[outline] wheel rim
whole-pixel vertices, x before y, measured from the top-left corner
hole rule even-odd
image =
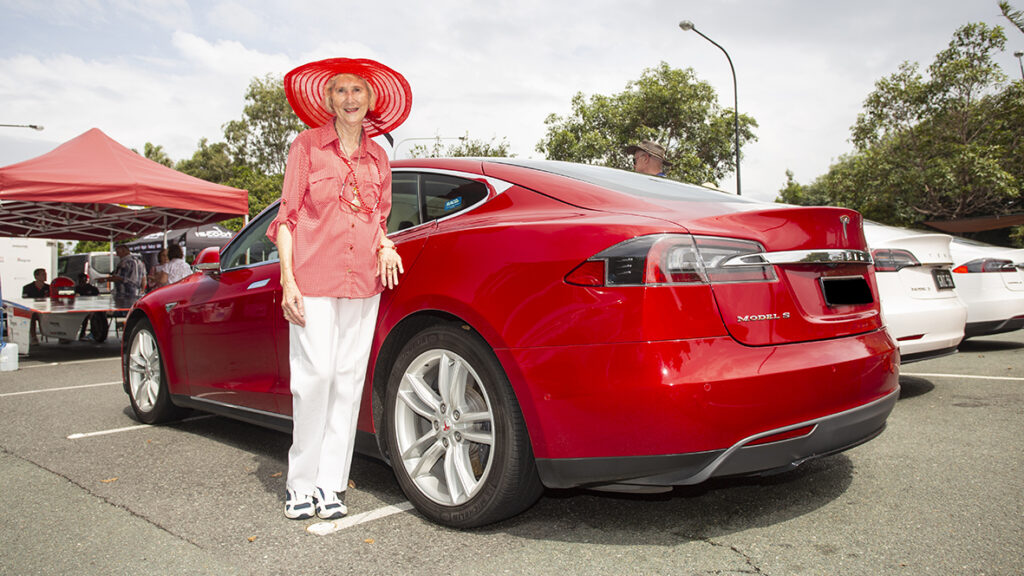
[[[465,503],[481,489],[490,471],[494,455],[494,414],[487,392],[475,370],[464,358],[448,350],[431,350],[420,355],[410,364],[403,376],[397,394],[394,423],[398,453],[406,471],[421,493],[439,504],[451,506]]]
[[[132,342],[129,357],[128,367],[130,391],[136,406],[141,412],[148,412],[153,409],[160,391],[161,377],[161,368],[159,352],[156,341],[151,332],[147,330],[139,330]]]

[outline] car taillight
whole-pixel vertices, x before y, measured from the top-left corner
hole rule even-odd
[[[906,250],[896,249],[877,249],[872,251],[872,256],[876,272],[895,272],[907,267],[920,266],[921,264],[912,253]]]
[[[759,243],[747,240],[678,234],[661,234],[640,237],[622,242],[599,253],[578,266],[566,276],[567,283],[585,286],[637,286],[772,281],[776,279],[773,266],[759,256],[765,250]]]
[[[1003,272],[1015,272],[1016,268],[1013,262],[1009,260],[984,258],[970,261],[954,268],[952,272],[959,273],[980,273]]]

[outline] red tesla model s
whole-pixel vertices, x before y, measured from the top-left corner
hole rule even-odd
[[[545,487],[594,487],[631,491],[698,483],[712,477],[783,472],[807,460],[853,447],[881,433],[898,397],[898,351],[882,324],[875,280],[858,213],[847,209],[774,206],[675,181],[595,166],[517,159],[433,159],[397,161],[393,166],[393,207],[388,227],[407,269],[398,288],[383,295],[359,424],[358,449],[389,461],[406,496],[425,517],[449,526],[472,527],[507,518],[533,505]],[[142,297],[127,319],[123,361],[124,386],[137,418],[150,424],[172,419],[183,406],[284,430],[291,426],[286,322],[281,315],[278,254],[264,234],[277,209],[274,204],[222,249],[201,254],[191,277]]]

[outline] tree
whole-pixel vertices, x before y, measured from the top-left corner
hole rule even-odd
[[[999,5],[1002,15],[1006,18],[1019,30],[1024,34],[1024,12],[1014,9],[1010,4],[1010,3],[1004,0],[999,2]]]
[[[1010,214],[1021,209],[1020,198],[1024,181],[1024,148],[1021,141],[1024,124],[1024,89],[1019,82],[1006,85],[1006,77],[995,63],[992,55],[1003,50],[1006,41],[1002,28],[970,23],[957,30],[947,49],[937,54],[924,76],[916,63],[903,63],[897,72],[877,82],[850,134],[856,151],[843,157],[807,188],[789,183],[780,193],[780,200],[792,203],[812,202],[856,208],[868,217],[893,225],[918,226],[927,221]]]
[[[504,136],[500,142],[495,142],[496,138],[493,138],[489,141],[470,139],[467,131],[467,135],[461,138],[459,144],[451,144],[446,147],[442,146],[441,137],[437,138],[431,147],[424,145],[415,145],[410,152],[410,157],[414,158],[463,157],[509,157],[514,155],[509,153],[509,144]]]
[[[252,166],[236,165],[233,169],[233,176],[225,184],[234,187],[248,190],[249,208],[249,214],[250,218],[254,217],[280,197],[283,185],[284,174],[265,174],[256,170]],[[236,218],[221,223],[226,227],[233,230],[240,230],[244,222],[242,218]]]
[[[536,149],[550,159],[599,164],[626,169],[632,169],[632,159],[623,149],[642,140],[654,140],[665,146],[668,158],[674,165],[667,170],[668,177],[683,181],[717,184],[726,175],[735,170],[734,117],[732,108],[721,108],[713,88],[707,83],[697,79],[692,69],[675,69],[663,62],[659,66],[644,70],[640,79],[628,82],[623,92],[611,95],[594,95],[588,98],[578,92],[572,99],[572,113],[565,118],[551,113],[545,121],[547,133]],[[752,117],[740,114],[740,146],[755,139],[752,130],[758,125]]]
[[[173,167],[173,162],[161,145],[155,145],[147,141],[144,146],[144,150],[142,154],[145,158],[152,160],[167,167]],[[133,148],[132,151],[138,154],[138,150]]]
[[[223,142],[208,144],[207,138],[201,138],[198,145],[198,149],[193,154],[192,158],[179,161],[175,166],[176,170],[204,180],[220,184],[225,184],[234,176],[233,161],[230,155],[228,145]]]
[[[247,165],[264,174],[284,174],[290,142],[305,127],[292,110],[285,95],[282,78],[267,74],[264,78],[254,78],[251,82],[245,97],[247,103],[243,110],[243,119],[231,121],[224,125],[225,139],[235,162]]]

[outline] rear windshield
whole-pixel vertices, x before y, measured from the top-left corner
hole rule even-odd
[[[555,174],[647,199],[666,200],[679,200],[695,202],[733,202],[754,203],[754,201],[725,192],[663,178],[600,166],[554,161],[542,161],[522,159],[497,159],[489,158],[488,161],[518,166]]]

